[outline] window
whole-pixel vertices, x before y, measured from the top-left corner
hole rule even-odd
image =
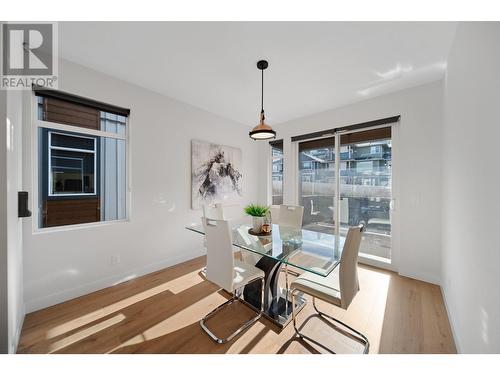
[[[35,90],[37,107],[38,149],[38,223],[40,228],[125,219],[127,215],[126,145],[127,141],[127,110],[57,92],[43,90],[39,91]]]
[[[52,131],[48,131],[48,136],[49,154],[48,158],[49,162],[48,174],[49,186],[49,196],[90,195],[96,195],[96,180],[95,176],[96,162],[96,138],[77,136]]]
[[[271,186],[272,194],[272,205],[281,205],[283,202],[283,140],[270,142],[271,149],[272,177],[272,188]]]
[[[304,207],[303,225],[308,229],[321,232],[333,233],[334,224],[333,217],[333,208],[335,185],[335,161],[334,138],[323,138],[323,139],[299,143],[299,204]]]
[[[299,204],[304,206],[304,215],[303,224],[306,229],[334,234],[336,230],[336,178],[339,178],[339,216],[340,222],[338,228],[340,234],[345,234],[349,226],[365,224],[365,231],[359,252],[364,255],[386,259],[391,259],[391,218],[390,205],[392,198],[392,168],[391,127],[385,127],[341,135],[339,151],[339,175],[336,176],[335,164],[336,160],[335,137],[328,137],[300,142],[298,146]]]

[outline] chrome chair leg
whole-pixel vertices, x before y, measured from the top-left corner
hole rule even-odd
[[[346,329],[336,327],[336,329],[346,336],[362,344],[363,344],[363,354],[367,354],[369,351],[369,341],[367,337],[358,331],[339,320],[319,310],[316,305],[316,297],[313,297],[313,306],[319,316],[323,318],[323,319],[328,318]],[[331,353],[336,353],[331,350],[327,348],[322,344],[300,332],[300,330],[297,326],[296,318],[295,305],[295,300],[297,293],[301,290],[295,289],[291,291],[292,305],[292,314],[293,326],[297,336],[303,339],[306,339],[315,343],[319,345]]]
[[[316,299],[317,298],[313,297],[313,306],[316,311],[318,315],[322,316],[324,318],[326,317],[345,328],[351,332],[346,331],[342,329],[343,333],[347,336],[360,343],[364,345],[363,355],[364,354],[368,353],[369,349],[369,341],[367,337],[352,327],[337,319],[319,310],[316,304]]]
[[[218,312],[224,308],[239,300],[240,300],[238,293],[233,293],[233,297],[227,301],[217,307],[200,320],[200,324],[203,330],[216,342],[220,344],[226,343],[233,339],[234,337],[248,328],[254,323],[259,320],[262,315],[264,306],[264,278],[260,278],[256,279],[249,282],[250,283],[256,280],[261,280],[261,306],[260,310],[256,316],[242,324],[238,329],[226,338],[219,338],[206,326],[206,322]]]

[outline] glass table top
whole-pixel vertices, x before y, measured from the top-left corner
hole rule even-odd
[[[338,236],[302,229],[300,230],[275,224],[272,224],[272,234],[265,236],[257,236],[249,234],[248,230],[252,227],[249,220],[240,219],[242,220],[229,220],[232,229],[233,245],[243,250],[248,251],[280,261],[284,263],[321,276],[326,276],[339,264],[343,246],[346,238],[342,235]],[[186,226],[187,229],[204,235],[204,229],[201,223],[196,223]]]

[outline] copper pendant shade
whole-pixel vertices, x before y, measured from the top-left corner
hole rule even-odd
[[[261,60],[257,62],[257,67],[262,73],[261,99],[260,123],[252,129],[249,133],[250,137],[255,140],[263,140],[274,139],[276,136],[276,132],[272,128],[272,127],[264,122],[265,118],[263,106],[263,74],[264,70],[268,67],[268,62],[265,60]]]

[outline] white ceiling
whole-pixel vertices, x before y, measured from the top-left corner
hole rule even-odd
[[[59,24],[60,56],[83,65],[166,95],[251,127],[257,123],[260,107],[260,74],[255,65],[257,60],[264,58],[271,64],[265,72],[264,106],[268,123],[274,124],[438,79],[443,77],[448,53],[455,32],[456,22],[295,22],[193,22],[189,23],[173,22],[65,22]]]

